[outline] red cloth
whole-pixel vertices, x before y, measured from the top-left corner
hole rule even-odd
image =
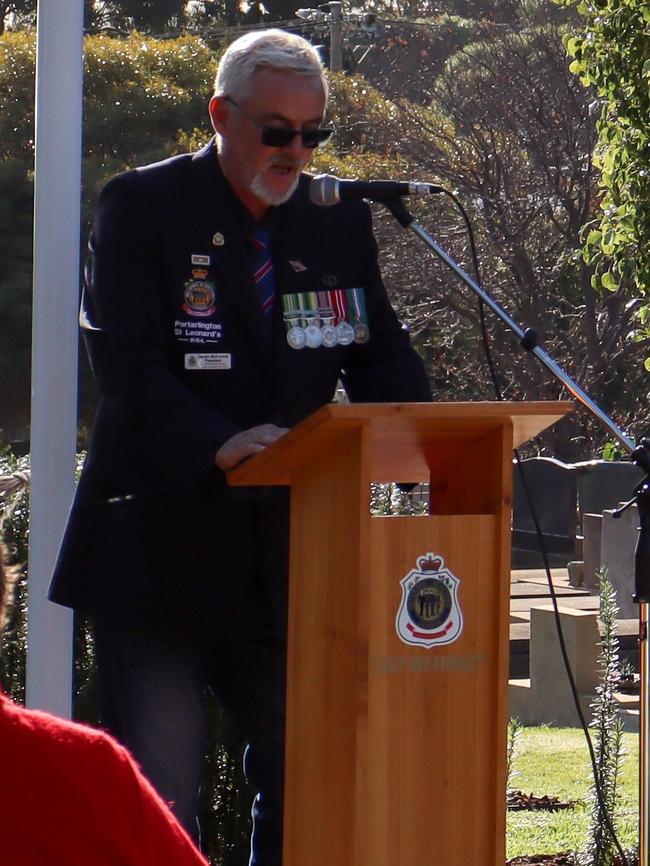
[[[138,769],[128,752],[103,732],[18,706],[0,693],[0,863],[4,866],[168,866],[208,866],[164,803]]]

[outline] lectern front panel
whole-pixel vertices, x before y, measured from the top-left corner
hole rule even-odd
[[[368,701],[363,801],[367,837],[364,846],[372,866],[408,866],[414,864],[449,866],[491,866],[504,861],[505,721],[495,710],[495,696],[502,687],[499,676],[500,644],[499,575],[494,571],[500,539],[497,521],[493,515],[465,515],[414,520],[407,518],[384,518],[372,522],[367,595],[369,632]]]

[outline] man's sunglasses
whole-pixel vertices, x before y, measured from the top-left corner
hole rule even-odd
[[[264,146],[276,148],[284,148],[291,144],[296,136],[300,136],[302,147],[309,149],[313,149],[328,140],[333,132],[333,128],[306,128],[298,130],[287,127],[268,126],[257,123],[237,102],[226,95],[225,100],[239,110],[253,125],[259,129],[261,137],[261,142]]]

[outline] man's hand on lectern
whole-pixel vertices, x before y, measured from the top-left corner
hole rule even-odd
[[[283,436],[289,428],[282,428],[272,424],[264,424],[249,429],[235,435],[225,442],[215,455],[215,463],[217,467],[225,471],[233,468],[246,458],[260,452]]]

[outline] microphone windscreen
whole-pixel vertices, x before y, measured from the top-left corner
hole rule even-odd
[[[310,184],[309,192],[310,200],[315,204],[321,206],[328,206],[333,205],[339,202],[338,178],[327,174],[322,174],[313,178]]]

